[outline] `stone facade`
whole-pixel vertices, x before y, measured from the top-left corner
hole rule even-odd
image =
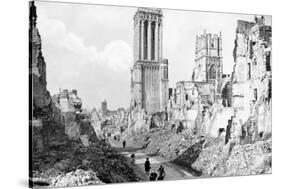
[[[138,106],[148,112],[153,113],[166,110],[168,99],[168,60],[163,58],[162,52],[163,40],[162,34],[163,30],[162,17],[162,13],[161,9],[139,8],[136,13],[134,17],[134,64],[131,70],[131,107],[136,107]]]

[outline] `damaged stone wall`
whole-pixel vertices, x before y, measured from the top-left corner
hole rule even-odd
[[[128,117],[128,125],[127,132],[126,130],[127,135],[133,135],[140,132],[147,132],[149,131],[149,127],[150,117],[145,111],[138,106],[137,107],[130,109],[130,111]]]
[[[233,76],[233,102],[234,108],[237,112],[237,116],[245,123],[249,118],[252,120],[248,127],[256,127],[255,131],[258,140],[264,138],[264,134],[267,136],[271,135],[271,79],[271,26],[265,25],[265,21],[263,16],[255,18],[255,22],[238,21],[234,52],[234,58],[235,62]]]
[[[37,18],[36,7],[31,6],[29,20],[30,18],[29,35],[29,75],[30,87],[32,91],[32,110],[33,108],[32,117],[34,119],[47,115],[50,107],[49,106],[51,103],[51,98],[49,92],[47,91],[46,70],[46,65],[41,49],[42,45],[41,41],[41,37],[38,31],[37,24],[36,22]]]
[[[93,116],[99,117],[100,126],[101,134],[104,138],[105,137],[109,135],[114,136],[119,136],[127,129],[128,125],[128,116],[129,112],[123,108],[119,108],[116,110],[107,110],[106,114],[102,109],[100,112],[96,111]]]
[[[102,117],[99,113],[94,107],[93,109],[90,113],[90,118],[91,124],[94,128],[94,130],[95,130],[98,137],[101,138],[102,134],[102,127],[101,129],[102,125],[101,127],[102,121]]]

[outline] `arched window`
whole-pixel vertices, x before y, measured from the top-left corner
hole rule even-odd
[[[209,79],[216,79],[216,70],[215,65],[213,65],[210,67],[209,74]]]
[[[143,40],[144,44],[144,59],[147,59],[148,55],[147,57],[148,53],[147,55],[148,46],[147,42],[148,32],[148,22],[146,19],[144,22],[144,37],[143,35],[144,39],[143,38],[144,42]]]
[[[155,22],[154,20],[151,24],[151,59],[154,60],[155,60],[155,31],[156,33],[155,28]]]

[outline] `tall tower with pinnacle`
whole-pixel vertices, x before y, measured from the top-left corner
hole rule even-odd
[[[139,107],[150,113],[152,113],[165,110],[167,105],[168,99],[168,60],[163,58],[163,47],[163,40],[162,9],[139,8],[138,9],[134,16],[134,64],[131,70],[131,107]]]

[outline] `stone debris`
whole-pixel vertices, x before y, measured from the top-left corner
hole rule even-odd
[[[32,180],[35,185],[35,188],[42,186],[55,187],[71,187],[78,186],[93,185],[97,185],[104,184],[96,175],[96,173],[91,170],[87,170],[87,171],[80,169],[75,170],[77,171],[72,171],[67,173],[63,173],[53,168],[51,169],[50,169],[44,174],[41,174],[40,177],[35,178]],[[50,174],[46,174],[48,172]]]
[[[87,147],[89,146],[89,142],[88,135],[81,135],[80,138],[81,141],[84,146]]]
[[[86,171],[90,169],[95,173],[96,177],[104,183],[128,182],[133,181],[137,181],[138,179],[131,168],[129,168],[124,157],[120,155],[116,152],[107,144],[102,142],[98,142],[91,144],[87,147],[79,141],[68,141],[66,145],[62,145],[55,147],[49,149],[49,151],[45,151],[41,153],[38,152],[33,154],[33,179],[40,179],[44,178],[46,183],[49,183],[49,186],[52,186],[52,182],[54,184],[53,178],[56,176],[57,180],[63,179],[59,182],[61,187],[68,177],[67,173],[74,172],[79,169],[82,169]],[[51,182],[48,178],[52,178]],[[34,185],[38,184],[35,181]],[[65,175],[63,176],[57,177],[60,175]]]
[[[260,141],[253,144],[240,145],[238,144],[233,147],[230,152],[231,144],[226,145],[217,141],[213,141],[213,144],[208,144],[208,147],[204,148],[200,154],[197,160],[192,165],[193,168],[198,170],[202,172],[204,176],[227,176],[248,175],[268,173],[271,173],[271,141]]]

